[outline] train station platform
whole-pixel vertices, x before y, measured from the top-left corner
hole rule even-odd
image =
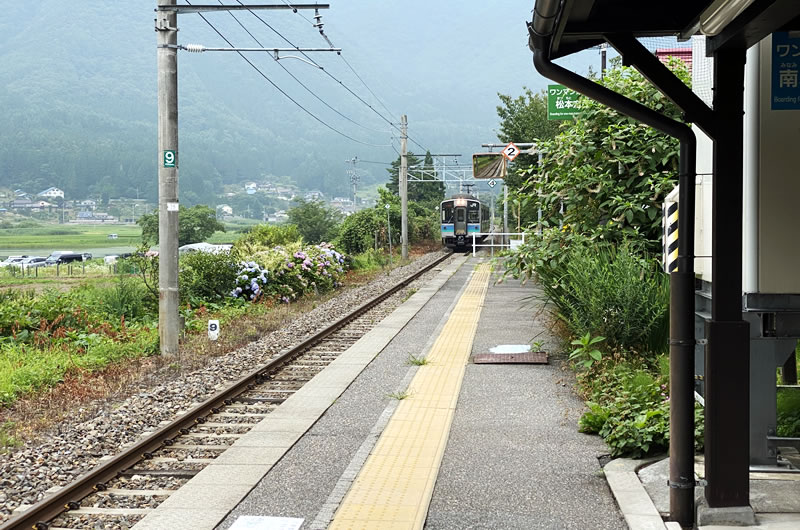
[[[275,530],[306,529],[614,529],[618,528],[672,530],[677,523],[663,523],[662,516],[668,507],[665,463],[617,460],[601,468],[598,458],[608,451],[599,437],[578,434],[576,426],[585,404],[573,393],[574,375],[556,357],[548,364],[476,364],[476,357],[503,346],[543,342],[546,352],[560,350],[543,311],[541,294],[535,285],[501,278],[487,257],[456,255],[440,267],[434,279],[423,284],[408,300],[229,449],[134,527],[138,530],[163,529]],[[759,527],[777,530],[800,527],[799,513],[757,514]],[[786,499],[793,512],[800,482],[781,482],[782,497],[772,489],[764,494],[767,498]],[[728,528],[711,524],[701,530]]]
[[[473,357],[497,347],[543,341],[547,351],[558,347],[547,325],[536,286],[509,280],[498,283],[499,275],[488,258],[457,255],[446,262],[433,280],[426,283],[392,314],[262,421],[257,427],[135,526],[136,530],[157,528],[286,529],[500,528],[509,529],[555,528],[612,529],[627,527],[597,460],[607,450],[599,438],[578,433],[575,425],[585,406],[573,391],[573,375],[556,360],[547,364],[476,364]]]

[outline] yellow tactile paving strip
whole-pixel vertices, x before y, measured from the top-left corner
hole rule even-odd
[[[401,401],[392,417],[343,501],[330,525],[329,530],[419,529],[423,527],[442,457],[446,446],[458,396],[486,292],[491,270],[489,264],[482,264],[477,269],[427,356],[428,364],[419,367],[408,389],[409,397]]]

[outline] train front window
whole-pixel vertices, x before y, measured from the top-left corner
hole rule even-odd
[[[480,203],[474,201],[470,201],[468,205],[468,219],[470,223],[476,223],[480,222]]]
[[[450,205],[442,205],[442,223],[453,223],[453,207]]]
[[[464,222],[465,218],[465,210],[462,208],[460,208],[456,210],[456,218],[457,222],[462,223]]]

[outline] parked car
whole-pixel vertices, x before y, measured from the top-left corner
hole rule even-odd
[[[36,268],[37,267],[45,266],[46,258],[38,256],[32,256],[23,259],[20,264],[24,270],[30,267]]]
[[[84,259],[83,254],[71,252],[63,251],[56,251],[49,256],[45,261],[46,265],[51,266],[53,265],[69,263],[77,261],[83,261]]]
[[[19,265],[24,259],[28,258],[27,254],[22,256],[11,256],[7,257],[4,261],[0,262],[0,267],[7,267],[11,265]]]

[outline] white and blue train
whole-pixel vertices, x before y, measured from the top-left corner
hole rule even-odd
[[[441,202],[440,207],[441,231],[442,245],[456,249],[472,246],[473,234],[488,233],[491,224],[490,209],[474,196],[467,194],[456,194],[451,198]],[[483,241],[485,235],[475,237],[476,242]]]

